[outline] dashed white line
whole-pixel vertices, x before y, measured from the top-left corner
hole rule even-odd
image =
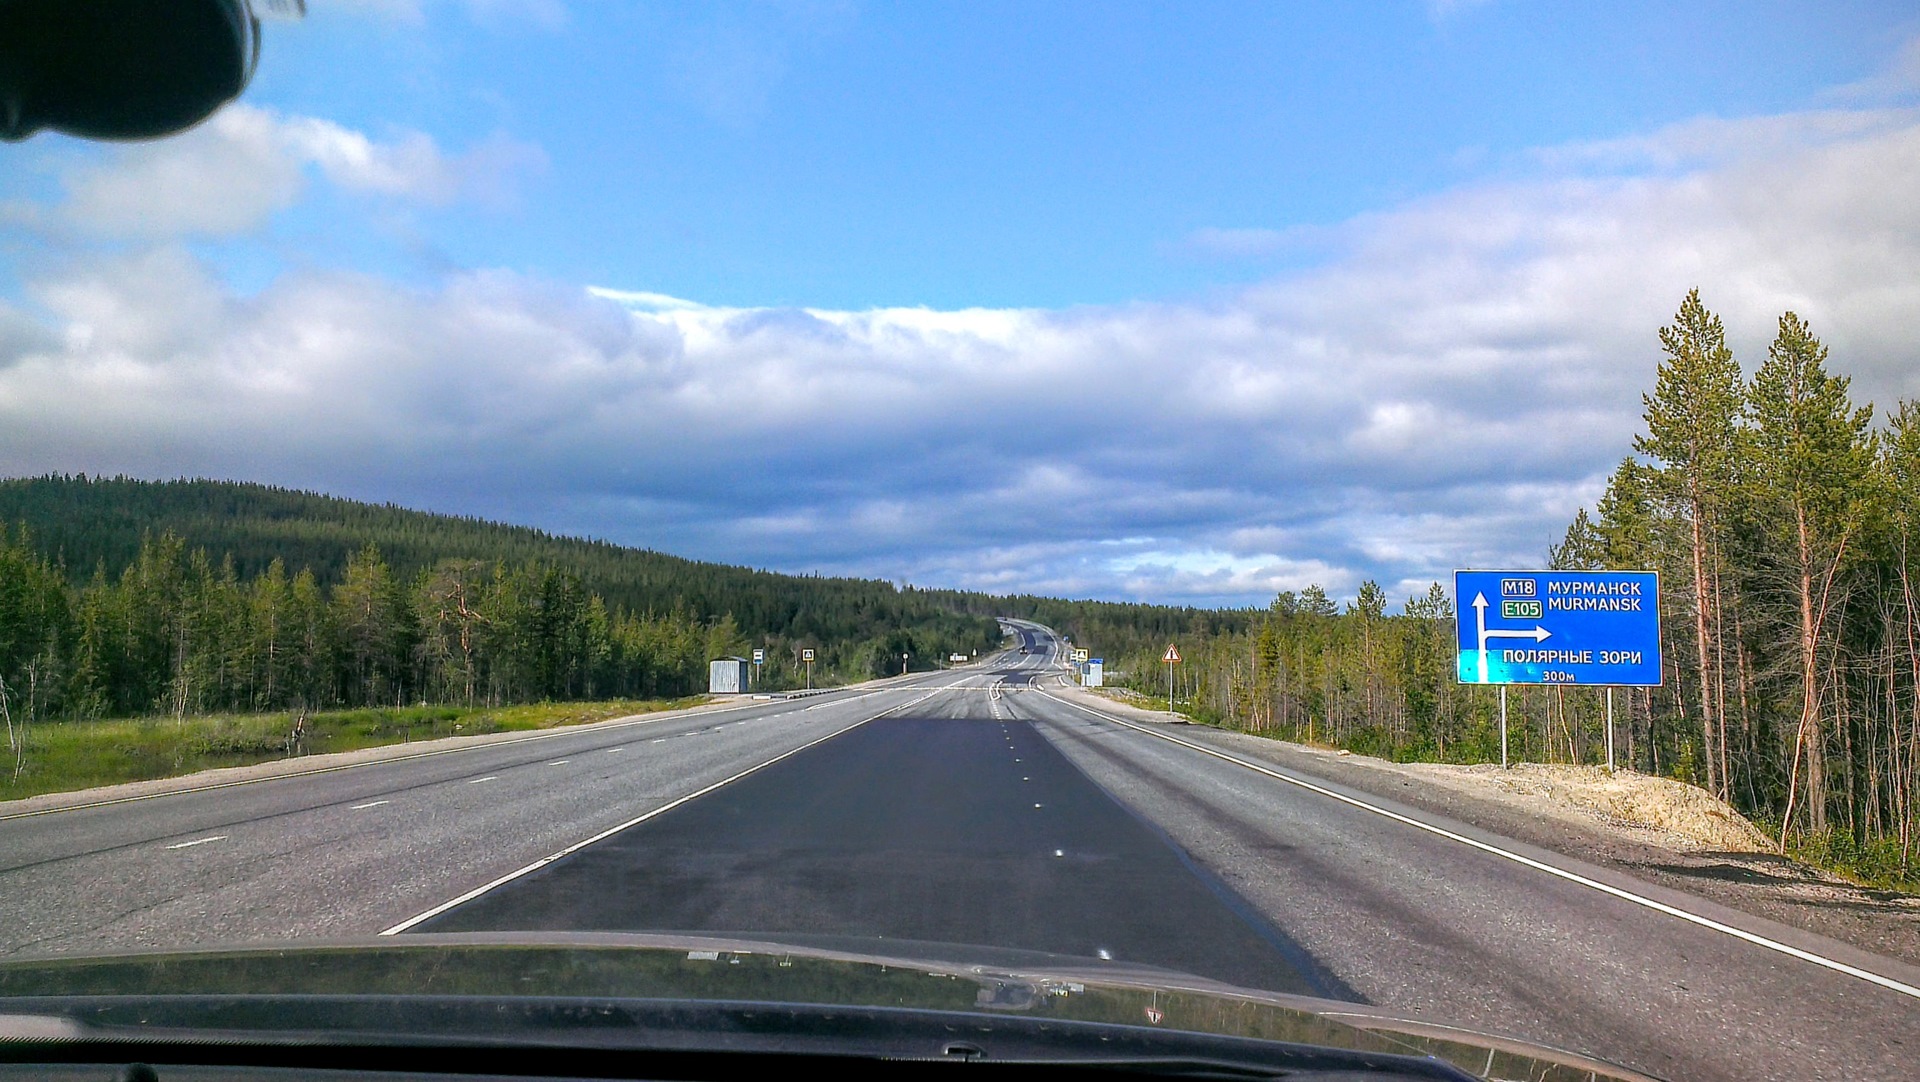
[[[221,835],[217,836],[211,836],[193,840],[172,844],[165,847],[170,850],[182,849],[218,841],[226,840],[228,836]]]
[[[498,775],[491,775],[469,780],[466,784],[476,784],[493,781],[498,779]]]
[[[567,765],[571,760],[566,759],[562,759],[549,762],[548,765],[553,766]]]
[[[390,804],[389,800],[382,799],[351,806],[351,810],[363,810],[375,807]]]
[[[158,792],[0,814],[0,821],[50,815],[191,794],[396,763],[421,758],[460,753],[515,743],[579,735],[584,727],[565,726],[548,731],[516,735],[510,740],[499,740],[390,756],[259,777],[165,790]],[[681,711],[669,711],[660,716],[638,716],[597,723],[593,727],[607,730],[652,725],[683,719],[689,714],[704,708],[696,707]],[[709,715],[757,708],[754,701],[703,711]],[[879,692],[866,692],[840,701],[850,701]]]

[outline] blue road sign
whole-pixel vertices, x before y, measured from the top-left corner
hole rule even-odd
[[[1466,684],[1540,684],[1656,686],[1662,684],[1657,573],[1624,571],[1456,571],[1457,679]]]

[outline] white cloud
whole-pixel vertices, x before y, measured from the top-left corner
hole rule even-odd
[[[363,276],[299,271],[241,299],[176,247],[86,257],[28,283],[36,311],[0,309],[0,473],[64,470],[235,476],[521,520],[712,558],[981,588],[1250,603],[1315,580],[1344,596],[1369,577],[1404,596],[1456,566],[1535,562],[1627,449],[1659,354],[1654,332],[1697,284],[1751,365],[1788,306],[1810,319],[1863,400],[1920,394],[1920,118],[1894,109],[1685,124],[1612,145],[1542,152],[1531,175],[1474,184],[1347,222],[1324,265],[1212,300],[1066,309],[844,311],[722,308],[642,290],[579,288],[486,271],[415,291]],[[270,118],[270,127],[337,183],[435,197],[446,159]]]
[[[1903,43],[1889,64],[1867,78],[1834,88],[1823,96],[1829,100],[1857,104],[1879,104],[1902,100],[1911,100],[1920,89],[1920,35]]]
[[[323,119],[282,114],[234,103],[200,127],[168,141],[101,149],[96,158],[66,175],[67,199],[58,212],[71,227],[98,236],[155,240],[189,236],[231,236],[251,231],[300,199],[310,167],[343,190],[419,204],[445,205],[464,198],[492,204],[510,200],[517,177],[544,169],[545,159],[539,148],[497,135],[457,155],[446,155],[430,137],[418,132],[401,132],[385,142]]]

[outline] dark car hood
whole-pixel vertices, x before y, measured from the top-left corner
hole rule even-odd
[[[1480,1078],[1640,1080],[1647,1076],[1568,1052],[1404,1018],[1363,1005],[1254,991],[1162,970],[1037,954],[890,941],[878,955],[871,940],[849,943],[631,934],[430,934],[365,940],[12,960],[0,964],[0,1041],[111,1039],[115,1033],[215,1026],[231,1036],[267,1037],[274,1005],[298,1000],[306,1040],[348,1030],[360,1035],[411,1020],[385,1037],[467,1037],[473,1015],[451,1005],[514,1002],[570,1005],[559,1017],[571,1031],[598,1025],[605,1039],[662,1041],[661,1026],[630,1033],[635,1004],[788,1005],[907,1012],[965,1019],[980,1034],[1042,1022],[1064,1032],[1081,1025],[1250,1039],[1374,1053],[1435,1057]]]

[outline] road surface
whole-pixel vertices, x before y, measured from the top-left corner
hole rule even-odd
[[[17,954],[475,930],[679,931],[867,947],[966,943],[1171,969],[1242,985],[1373,1003],[1404,1014],[1553,1044],[1675,1079],[1920,1077],[1920,996],[1914,968],[1309,778],[1236,759],[1198,727],[1145,724],[1064,685],[1050,634],[1025,623],[1017,633],[1032,652],[807,698],[742,702],[316,774],[34,815],[0,814],[0,952]]]

